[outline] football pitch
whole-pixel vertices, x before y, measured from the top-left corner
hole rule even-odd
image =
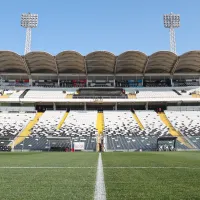
[[[115,152],[111,153],[101,153],[103,168],[104,181],[106,192],[106,200],[112,200],[147,199],[157,200],[164,199],[200,199],[200,152],[126,152]],[[5,200],[94,200],[99,153],[85,153],[81,152],[73,153],[42,153],[0,153],[0,199]]]

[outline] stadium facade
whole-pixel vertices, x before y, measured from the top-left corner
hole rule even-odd
[[[49,150],[72,149],[77,148],[90,151],[96,150],[115,151],[113,150],[133,151],[141,149],[146,150],[173,150],[177,148],[183,150],[196,150],[200,148],[199,126],[198,122],[200,107],[200,51],[190,51],[180,56],[168,51],[160,51],[148,56],[138,51],[127,51],[117,56],[107,51],[96,51],[84,56],[74,51],[64,51],[55,56],[45,52],[32,52],[22,56],[10,51],[0,51],[0,120],[0,137],[1,143],[0,150]]]

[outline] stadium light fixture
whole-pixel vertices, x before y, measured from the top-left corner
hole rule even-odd
[[[24,54],[26,54],[30,52],[31,50],[31,30],[32,28],[36,28],[38,24],[38,14],[24,13],[21,16],[21,26],[25,28],[26,28],[26,34],[25,49]]]
[[[176,45],[175,34],[175,30],[173,29],[181,27],[180,26],[180,16],[179,14],[175,14],[171,13],[169,14],[165,14],[163,18],[164,20],[164,26],[165,28],[169,28],[170,30],[170,51],[174,53],[176,53]]]

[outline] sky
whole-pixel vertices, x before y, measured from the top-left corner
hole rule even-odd
[[[143,52],[148,55],[160,50],[170,50],[169,39],[169,30],[164,28],[163,23],[163,14],[167,14],[171,12],[181,15],[181,27],[176,30],[177,54],[180,55],[188,51],[200,49],[200,0],[170,0],[166,1],[160,0],[30,0],[1,0],[0,13],[1,26],[0,33],[0,50],[10,50],[22,55],[24,54],[25,38],[25,29],[20,26],[20,22],[21,14],[30,12],[39,14],[39,20],[38,27],[32,30],[32,51],[46,51],[53,55],[65,50],[73,50],[85,55],[93,51],[100,50],[109,51],[117,55],[129,50],[138,50]]]

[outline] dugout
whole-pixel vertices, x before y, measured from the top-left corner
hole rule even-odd
[[[47,137],[49,146],[49,151],[63,151],[68,152],[66,151],[71,151],[71,138],[67,137]]]
[[[171,137],[159,137],[157,140],[157,151],[175,151],[176,149],[176,143],[177,137],[169,136]]]

